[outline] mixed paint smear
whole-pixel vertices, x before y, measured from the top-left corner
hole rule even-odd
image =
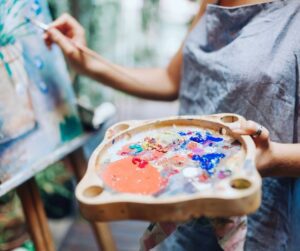
[[[206,130],[199,128],[177,127],[176,126],[169,128],[163,128],[142,133],[135,135],[129,140],[125,139],[121,140],[113,145],[102,159],[100,174],[105,184],[106,188],[112,192],[127,193],[134,193],[146,195],[163,196],[195,193],[210,188],[213,183],[229,178],[232,174],[233,166],[237,160],[231,157],[236,155],[241,149],[241,144],[228,136],[224,137],[216,132]]]

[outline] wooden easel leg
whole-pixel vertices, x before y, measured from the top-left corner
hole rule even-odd
[[[99,248],[101,248],[98,250],[105,251],[115,251],[116,247],[109,227],[108,224],[104,223],[94,222],[90,222],[92,228]],[[71,154],[69,156],[66,160],[65,158],[65,164],[70,166],[74,171],[76,177],[78,181],[83,177],[87,167],[87,160],[86,162],[84,155],[82,147]]]
[[[48,224],[47,219],[41,199],[39,193],[36,183],[34,178],[32,178],[17,188],[17,192],[20,198],[26,219],[28,229],[33,242],[35,246],[36,251],[55,251],[55,247],[51,235]]]

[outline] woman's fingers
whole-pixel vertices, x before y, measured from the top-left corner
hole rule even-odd
[[[48,45],[50,42],[51,41],[55,42],[60,47],[67,58],[75,59],[78,55],[79,51],[72,41],[66,37],[58,30],[54,28],[51,28],[47,31],[46,36],[46,44]]]
[[[269,132],[266,128],[259,124],[251,120],[245,120],[247,121],[242,121],[240,125],[240,128],[232,128],[232,130],[235,134],[236,133],[243,135],[247,135],[252,136],[255,142],[259,144],[265,144],[269,142]]]
[[[67,13],[65,13],[63,14],[55,20],[52,22],[51,26],[57,27],[66,25],[72,27],[76,27],[80,28],[81,26],[74,17],[73,17]]]
[[[70,38],[77,41],[78,42],[84,43],[85,41],[85,33],[84,29],[77,21],[77,20],[70,15],[68,14],[64,14],[58,18],[49,25],[49,29],[54,28],[58,29],[60,32],[69,38]]]

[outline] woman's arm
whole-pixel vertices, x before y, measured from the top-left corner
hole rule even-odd
[[[287,144],[272,142],[269,137],[269,133],[266,128],[262,127],[262,133],[257,137],[252,137],[256,145],[256,165],[258,170],[263,177],[271,176],[286,177],[300,177],[300,144]],[[235,132],[244,135],[254,135],[260,127],[258,124],[252,121],[246,121],[242,123],[240,128],[231,128]]]
[[[144,98],[158,100],[173,100],[177,99],[179,91],[179,86],[181,78],[182,54],[182,45],[166,68],[150,68],[146,69],[125,67],[111,63],[103,58],[99,54],[99,60],[91,57],[82,52],[76,45],[86,46],[84,31],[83,27],[72,17],[68,14],[64,14],[52,23],[49,30],[45,35],[46,44],[50,47],[53,42],[59,45],[71,65],[78,72],[86,75],[106,85],[133,95]],[[206,5],[206,1],[204,1],[191,27],[192,28],[203,15]]]
[[[67,14],[64,14],[52,23],[44,38],[48,46],[55,42],[62,50],[69,63],[77,72],[88,76],[106,85],[133,95],[144,98],[160,100],[175,100],[178,95],[180,78],[180,74],[171,75],[175,72],[180,72],[181,65],[180,58],[177,57],[172,60],[171,64],[176,67],[175,71],[169,72],[167,68],[156,68],[144,69],[124,67],[119,65],[114,64],[106,60],[99,55],[95,58],[82,52],[78,47],[86,45],[84,31],[82,27],[74,18]],[[181,55],[181,50],[177,53]]]
[[[272,165],[270,169],[272,176],[281,176],[296,177],[300,177],[300,144],[284,144],[272,142],[273,146],[272,145],[273,153],[273,158]]]

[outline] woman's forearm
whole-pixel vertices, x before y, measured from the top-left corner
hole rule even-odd
[[[294,177],[300,177],[300,144],[284,144],[272,142],[272,160],[271,175],[273,176]]]
[[[104,59],[99,60],[95,59],[90,59],[89,66],[87,67],[88,71],[86,74],[96,80],[104,84],[119,90],[130,94],[136,96],[143,98],[158,100],[163,100],[168,101],[177,99],[178,94],[179,90],[179,85],[178,81],[174,81],[170,76],[168,69],[160,68],[151,68],[147,69],[123,67],[109,62]]]

